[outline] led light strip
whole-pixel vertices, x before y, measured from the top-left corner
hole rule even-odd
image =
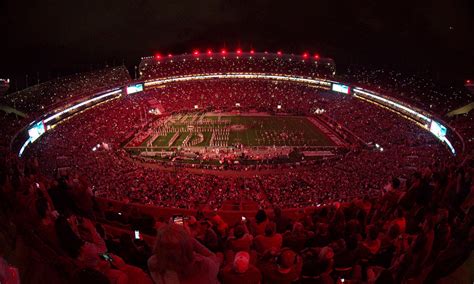
[[[78,104],[70,107],[45,119],[44,118],[44,123],[46,123],[60,116],[65,113],[69,112],[82,106],[95,101],[99,100],[103,98],[117,94],[121,92],[121,90],[118,90],[110,92],[104,94],[85,101]]]
[[[428,122],[429,124],[431,121],[431,119],[422,114],[419,113],[407,107],[390,100],[387,99],[373,94],[362,90],[359,88],[355,88],[354,92],[368,96],[376,100],[378,100],[391,105],[408,112]]]
[[[118,94],[123,90],[119,89],[118,90],[112,91],[90,99],[77,104],[70,107],[60,112],[50,116],[43,120],[43,123],[46,123],[57,118],[62,115],[73,110],[90,103],[108,97]],[[31,137],[26,140],[22,146],[19,151],[19,157],[21,157],[24,151],[29,144],[33,142],[31,138]],[[29,124],[30,126],[37,122],[38,121],[34,121]]]
[[[22,146],[19,152],[19,157],[21,157],[24,151],[27,146],[31,141],[31,138],[28,138],[27,142],[26,140],[25,142]]]
[[[313,79],[301,77],[275,74],[246,73],[233,73],[227,74],[218,73],[214,74],[203,74],[193,75],[174,77],[170,77],[156,80],[146,81],[144,86],[149,86],[158,85],[177,82],[188,81],[200,80],[219,79],[262,79],[282,81],[289,81],[302,83],[322,85],[330,87],[333,82],[319,79]]]

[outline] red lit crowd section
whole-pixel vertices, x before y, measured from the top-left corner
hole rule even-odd
[[[305,52],[301,55],[222,49],[217,52],[196,50],[186,55],[159,55],[143,58],[139,66],[140,79],[133,82],[124,66],[53,80],[1,98],[2,104],[18,111],[5,114],[1,121],[0,160],[0,283],[53,283],[378,283],[471,283],[474,239],[474,193],[472,149],[472,112],[447,118],[445,108],[453,109],[470,96],[457,89],[439,91],[430,83],[416,84],[413,78],[387,72],[358,70],[335,76],[335,61]],[[155,104],[161,105],[162,115],[197,112],[263,112],[275,115],[298,115],[316,118],[349,145],[331,159],[284,164],[267,162],[247,166],[202,164],[190,166],[172,161],[158,162],[132,156],[122,148],[125,142],[156,122],[157,117],[148,110]],[[459,155],[454,156],[435,136],[411,117],[363,97],[362,86],[401,104],[407,102],[425,110],[423,114],[449,123],[461,138],[455,145]],[[284,74],[297,80],[223,78],[166,82],[147,87],[146,83],[166,78],[208,74],[240,74]],[[43,122],[48,131],[27,147],[20,158],[14,142],[27,137],[33,123]],[[351,83],[348,93],[334,92],[331,87],[335,81]],[[304,78],[319,78],[318,84],[301,83]],[[436,92],[448,97],[442,101]]]

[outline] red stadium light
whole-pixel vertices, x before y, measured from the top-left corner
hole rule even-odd
[[[194,50],[193,53],[193,55],[198,56],[199,54],[199,50]]]
[[[227,53],[226,49],[222,49],[221,52],[221,54],[225,55]]]
[[[277,55],[281,56],[282,55],[282,51],[277,51]]]
[[[159,60],[163,57],[161,55],[157,53],[156,55],[155,53],[155,59],[158,60]]]
[[[307,56],[309,56],[307,52],[306,52],[304,53],[303,54],[303,58],[305,58],[305,59],[309,57]]]
[[[242,52],[242,50],[241,49],[238,49],[237,48],[236,53],[240,55]]]
[[[470,84],[471,82],[471,80],[466,80],[466,84]]]
[[[168,57],[171,58],[172,56],[172,54],[168,54]]]
[[[254,49],[250,50],[250,54],[254,54],[256,52],[253,50]]]
[[[319,59],[320,58],[319,54],[315,54],[314,57],[315,59]]]
[[[212,50],[210,49],[208,49],[207,52],[208,55],[211,55],[212,54]]]

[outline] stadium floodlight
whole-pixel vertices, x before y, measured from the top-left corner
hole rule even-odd
[[[156,60],[160,60],[161,58],[161,54],[157,53],[156,55],[155,53],[155,58]]]
[[[309,57],[307,56],[309,56],[307,52],[306,52],[304,53],[303,54],[303,58],[305,58],[305,59]]]
[[[208,55],[212,55],[212,50],[210,49],[208,49],[207,52]]]
[[[227,53],[226,49],[221,49],[221,54],[225,55]]]
[[[236,52],[237,54],[241,54],[242,52],[242,50],[241,49],[237,49]]]
[[[277,51],[277,55],[281,56],[282,55],[282,51]]]
[[[172,54],[168,54],[168,57],[171,58],[172,56]]]
[[[314,57],[315,59],[319,59],[320,58],[319,54],[315,54]]]
[[[250,54],[254,54],[256,52],[253,50],[254,49],[250,50]]]
[[[198,56],[199,54],[199,50],[194,50],[193,53],[193,55]]]

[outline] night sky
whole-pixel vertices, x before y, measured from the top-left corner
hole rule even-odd
[[[341,71],[348,65],[357,64],[413,72],[427,72],[437,78],[452,80],[463,80],[474,76],[474,1],[470,0],[396,1],[370,0],[281,1],[261,0],[208,0],[192,1],[120,0],[112,1],[90,0],[0,0],[0,26],[2,30],[0,77],[14,78],[39,72],[42,80],[61,74],[86,70],[124,62],[130,68],[137,64],[141,56],[152,55],[156,52],[167,53],[191,52],[195,48],[206,49],[210,47],[216,50],[222,47],[275,51],[280,49],[289,53],[317,52],[335,59]]]

